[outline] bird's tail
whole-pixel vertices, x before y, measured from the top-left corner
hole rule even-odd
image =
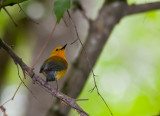
[[[45,71],[46,77],[46,82],[53,81],[55,81],[55,71],[47,71],[46,73]]]

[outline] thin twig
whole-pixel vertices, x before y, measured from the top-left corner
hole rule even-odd
[[[9,99],[2,104],[1,106],[3,106],[7,103],[13,99],[11,98]]]
[[[77,39],[72,42],[71,41],[71,45],[78,41],[80,39]]]
[[[12,21],[17,28],[18,26],[10,14],[4,6],[3,8]]]
[[[64,16],[63,19],[63,20],[67,28],[68,27],[70,26],[68,25],[66,20]]]
[[[73,99],[76,101],[87,101],[89,99]]]
[[[98,94],[101,98],[105,104],[107,108],[108,108],[111,115],[113,116],[113,115],[110,109],[102,95],[101,95],[97,86],[94,72],[91,66],[91,64],[89,58],[87,54],[87,52],[79,36],[76,25],[75,24],[68,10],[67,11],[67,12],[72,24],[74,27],[76,32],[77,38],[74,42],[76,41],[79,40],[80,43],[84,51],[88,64],[93,76],[94,82],[94,87],[89,91],[91,92],[96,88]],[[73,44],[73,41],[72,43],[70,44]]]
[[[29,17],[25,12],[20,5],[19,3],[18,5],[20,9],[19,13],[21,10],[27,18],[32,22],[36,24],[40,24],[36,22],[30,18]]]
[[[22,81],[22,79],[19,73],[19,68],[17,62],[16,64],[18,72],[19,80],[20,78],[21,82],[23,82],[24,85],[29,91],[36,100],[39,101],[36,96],[35,96],[30,88],[26,85],[24,81]],[[25,76],[25,75],[24,74],[24,76]]]

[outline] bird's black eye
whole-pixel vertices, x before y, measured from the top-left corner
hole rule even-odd
[[[58,49],[55,50],[58,51]]]

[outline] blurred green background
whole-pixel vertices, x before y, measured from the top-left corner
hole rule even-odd
[[[112,112],[114,116],[158,116],[160,109],[160,53],[160,10],[159,10],[124,17],[114,29],[99,58],[94,68],[94,71],[97,76],[96,77],[97,82],[100,92],[104,97]],[[9,7],[7,8],[15,19],[16,20],[23,20],[20,24],[18,29],[13,25],[10,19],[2,9],[0,15],[0,37],[11,37],[15,39],[11,40],[6,40],[11,43],[15,43],[13,47],[15,52],[20,56],[23,56],[23,60],[29,65],[32,61],[33,48],[36,43],[35,36],[33,32],[24,28],[25,16],[21,11],[20,13],[17,5],[13,7]],[[87,92],[94,86],[93,78],[91,74],[83,90],[78,98],[85,99],[90,99],[87,101],[83,101],[77,102],[82,108],[92,116],[103,116],[110,115],[108,110],[98,95],[97,96],[96,90],[91,93]],[[15,85],[21,81],[18,79],[16,66],[12,60],[8,59],[6,63],[5,70],[3,73],[4,81],[3,85],[6,85],[1,88],[1,97],[0,102],[5,101],[8,97],[12,95]],[[27,90],[21,89],[17,96],[16,100],[23,99],[21,105],[14,108],[25,107],[25,103],[26,96],[20,93],[27,93]],[[159,0],[128,0],[128,4],[137,4],[157,1]],[[21,116],[25,113],[25,108],[21,112],[18,113],[13,110],[7,110],[8,114],[13,114],[17,116]],[[22,5],[27,13],[27,7],[31,1],[22,4]],[[77,112],[72,110],[70,113],[71,116],[78,116]],[[103,0],[98,1],[97,9],[101,7]],[[7,106],[11,109],[15,106],[11,103]],[[93,12],[91,18],[97,15]],[[12,92],[8,91],[7,93],[7,89],[13,89]],[[45,12],[44,14],[40,17],[45,17]],[[24,25],[21,28],[21,23]],[[42,20],[42,18],[36,20]]]
[[[138,14],[126,17],[121,20],[119,24],[115,27],[113,32],[105,46],[94,68],[94,71],[97,76],[96,78],[100,92],[105,98],[114,116],[158,116],[160,109],[160,47],[160,10],[158,11],[152,11],[145,13]],[[88,101],[81,101],[77,103],[85,109],[92,116],[106,116],[106,114],[110,115],[106,107],[100,98],[97,94],[96,90],[91,94],[88,92],[94,85],[92,74],[90,76],[83,90],[78,98],[85,99],[83,98],[88,98]],[[156,0],[128,0],[129,4],[137,3],[137,4],[155,1]],[[77,115],[76,111],[72,111],[72,116]]]

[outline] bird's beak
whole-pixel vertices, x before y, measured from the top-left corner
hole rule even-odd
[[[65,44],[61,49],[61,50],[66,48],[67,44]]]

